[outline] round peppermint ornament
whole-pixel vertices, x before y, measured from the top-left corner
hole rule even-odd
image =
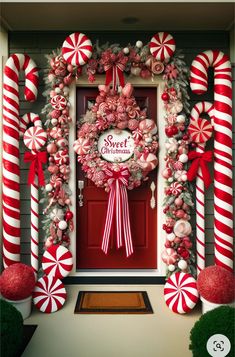
[[[58,245],[54,245],[50,247],[44,252],[42,259],[42,268],[46,275],[51,277],[62,278],[66,277],[71,271],[73,266],[73,260],[71,252],[66,248],[64,246]]]
[[[75,32],[66,38],[62,46],[62,55],[66,62],[74,66],[81,66],[88,62],[92,55],[92,44],[88,37],[84,34],[79,32]]]
[[[46,143],[47,139],[47,135],[46,133],[41,127],[37,126],[35,127],[31,127],[25,131],[23,138],[24,143],[27,148],[31,150],[37,151],[41,149]]]
[[[33,301],[35,306],[42,312],[48,313],[52,313],[62,308],[65,302],[67,295],[66,291],[62,282],[58,279],[54,277],[43,276],[43,277],[39,279],[37,283],[33,292]]]
[[[159,32],[153,36],[151,40],[149,45],[150,51],[153,57],[162,62],[172,57],[175,51],[175,41],[173,37],[169,33],[165,32]]]
[[[64,110],[66,108],[67,102],[66,98],[64,96],[57,94],[59,95],[56,95],[52,97],[50,102],[51,102],[52,107],[57,110]]]
[[[167,305],[173,312],[181,314],[186,313],[192,310],[195,306],[198,300],[199,296],[197,289],[196,280],[189,273],[178,272],[171,275],[171,276],[167,281],[164,288],[164,298]]]
[[[210,139],[212,135],[212,131],[213,129],[211,124],[208,120],[199,118],[200,119],[191,121],[189,126],[188,127],[188,131],[191,137],[192,141],[196,142],[197,143],[204,143]]]

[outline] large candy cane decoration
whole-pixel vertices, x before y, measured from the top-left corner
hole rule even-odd
[[[20,261],[20,208],[19,185],[20,174],[19,167],[19,85],[18,87],[20,69],[25,72],[25,99],[30,102],[35,100],[37,96],[38,76],[38,72],[35,63],[28,55],[20,54],[14,54],[9,57],[4,68],[3,87],[3,260],[4,268],[16,262]]]
[[[197,276],[201,270],[205,268],[205,196],[204,181],[202,175],[201,168],[199,168],[196,179],[196,246],[197,268]],[[205,152],[206,141],[211,137],[212,132],[212,128],[210,124],[205,120],[201,120],[199,116],[203,113],[206,113],[210,116],[212,124],[214,119],[214,108],[212,103],[206,102],[198,102],[193,108],[191,112],[190,120],[190,124],[188,129],[193,141],[197,143],[196,152],[203,153]],[[205,124],[203,129],[200,124],[200,123]]]
[[[214,154],[215,158],[214,167],[214,224],[215,250],[215,263],[231,271],[233,267],[233,216],[232,193],[232,85],[231,64],[228,58],[223,52],[208,50],[198,55],[193,62],[191,68],[191,77],[190,84],[192,91],[198,94],[202,94],[207,91],[208,83],[208,69],[211,65],[214,69],[214,129],[215,133],[214,148]]]
[[[31,151],[33,155],[29,156],[28,160],[29,162],[36,158],[37,153],[40,148],[46,143],[47,137],[46,133],[41,129],[42,125],[40,118],[37,114],[31,113],[26,113],[20,120],[20,134],[25,136],[24,137],[25,146],[32,150]],[[39,198],[38,187],[39,189],[38,180],[38,175],[39,174],[35,173],[34,180],[30,185],[31,191],[31,265],[36,275],[38,271],[39,265],[38,257],[39,255]],[[35,127],[26,130],[29,123],[33,123]],[[47,160],[46,154],[44,154],[44,160]]]

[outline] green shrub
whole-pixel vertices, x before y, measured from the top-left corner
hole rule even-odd
[[[205,357],[210,356],[208,352],[206,347],[208,339],[212,336],[216,334],[221,334],[226,336],[230,341],[231,345],[231,349],[227,357],[235,357],[234,345],[234,341],[235,309],[231,307],[225,306],[221,306],[217,308],[210,311],[201,316],[199,320],[195,324],[191,331],[190,336],[191,342],[189,348],[191,351],[192,349],[193,357]]]
[[[12,305],[4,300],[0,299],[0,319],[1,325],[0,323],[1,337],[1,357],[11,357],[15,356],[22,342],[23,332],[23,319],[21,313]]]

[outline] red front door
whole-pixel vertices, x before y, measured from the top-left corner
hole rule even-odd
[[[157,208],[151,209],[150,204],[151,194],[150,185],[153,180],[157,187],[157,168],[149,174],[149,180],[145,182],[138,188],[128,192],[129,205],[130,211],[130,219],[134,252],[129,258],[126,258],[124,247],[117,250],[116,245],[116,228],[114,224],[111,234],[111,242],[107,256],[101,249],[102,237],[106,215],[108,194],[101,188],[97,188],[92,181],[87,179],[81,169],[81,165],[77,162],[77,180],[84,180],[83,201],[83,206],[79,208],[78,199],[79,191],[77,188],[77,215],[76,219],[77,229],[77,235],[76,239],[77,253],[76,265],[77,269],[152,269],[157,268]],[[156,97],[156,88],[135,88],[134,95],[140,108],[147,108],[148,117],[156,121],[157,116]],[[98,93],[96,88],[77,89],[77,118],[80,118],[86,111],[91,101],[92,103]],[[157,203],[156,190],[155,188],[155,198]]]

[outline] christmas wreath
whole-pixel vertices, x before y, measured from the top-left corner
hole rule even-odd
[[[120,94],[106,86],[102,85],[99,86],[99,94],[96,98],[96,102],[92,108],[87,112],[79,123],[78,138],[74,143],[74,149],[78,156],[78,160],[82,165],[82,169],[93,182],[99,187],[103,187],[109,192],[109,176],[107,172],[114,170],[118,171],[121,167],[128,170],[129,174],[127,186],[130,190],[140,185],[142,180],[146,180],[148,172],[152,170],[157,166],[158,160],[155,154],[158,148],[157,135],[157,127],[153,120],[146,118],[146,111],[140,109],[132,95],[133,87],[128,83],[122,90]],[[101,134],[106,132],[108,134],[105,140],[104,145],[99,147],[99,139]],[[122,142],[115,142],[115,138],[122,135],[124,129],[127,135]],[[113,156],[112,162],[104,158]],[[124,157],[123,159],[120,154]]]

